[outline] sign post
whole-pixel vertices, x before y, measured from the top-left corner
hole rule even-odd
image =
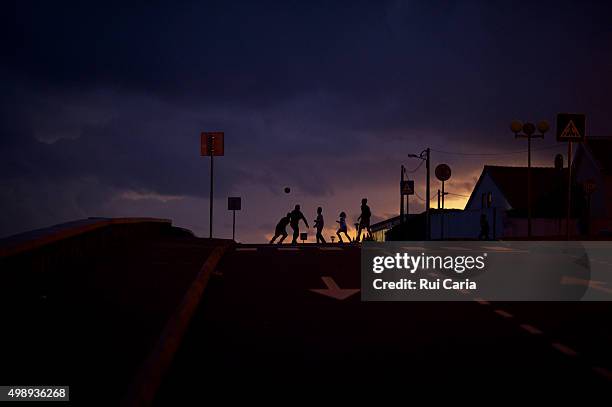
[[[405,169],[404,165],[401,165],[400,189],[400,215],[399,222],[400,220],[400,225],[403,225],[404,221],[404,195],[402,190],[404,182],[404,177]]]
[[[241,197],[228,197],[228,210],[231,210],[233,213],[232,234],[232,240],[236,241],[235,240],[235,225],[236,223],[235,218],[236,220],[235,214],[237,210],[240,211],[241,209]]]
[[[444,199],[446,194],[444,189],[445,185],[445,181],[451,178],[451,171],[450,167],[446,164],[439,164],[435,169],[435,174],[437,179],[441,181],[442,185],[441,196],[442,206],[442,210],[440,219],[441,229],[441,234],[440,239],[443,240],[444,236],[444,229],[443,225],[444,215]]]
[[[596,190],[597,186],[594,179],[587,179],[583,184],[583,188],[587,198],[587,226],[586,230],[588,235],[590,235],[591,227],[591,199],[592,195]]]
[[[567,240],[570,240],[571,234],[570,230],[571,208],[571,194],[572,172],[572,142],[583,142],[586,134],[585,129],[585,114],[558,113],[557,118],[556,129],[558,142],[568,142],[568,180],[567,197],[566,234]]]
[[[515,138],[526,138],[528,142],[528,146],[527,153],[528,151],[527,182],[527,234],[528,238],[532,238],[532,202],[531,179],[531,140],[534,138],[544,138],[544,134],[548,131],[550,126],[547,121],[543,120],[538,123],[537,128],[540,132],[539,134],[535,134],[536,126],[532,123],[528,122],[524,124],[518,121],[513,121],[510,126],[511,130],[515,135]]]
[[[213,238],[213,187],[214,175],[213,156],[224,156],[224,132],[202,132],[200,143],[201,156],[210,156],[210,187],[209,220],[209,238]]]
[[[405,195],[406,197],[406,205],[405,216],[408,216],[409,212],[409,196],[414,194],[414,180],[402,180],[400,184],[400,193],[402,201],[402,208],[400,222],[403,223],[404,214],[403,205],[403,201]]]

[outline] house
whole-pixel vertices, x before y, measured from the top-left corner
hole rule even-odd
[[[490,239],[523,238],[527,236],[528,222],[528,196],[527,191],[528,167],[521,167],[485,165],[463,210],[431,210],[431,239],[476,239],[480,230],[480,217],[484,214],[489,223]],[[571,214],[569,222],[570,232],[575,237],[612,235],[612,138],[589,138],[583,143],[578,143],[572,162]],[[532,234],[534,238],[553,238],[565,235],[567,221],[568,169],[563,166],[563,160],[560,155],[553,167],[531,167],[531,212]],[[379,230],[377,241],[385,236],[387,240],[419,240],[425,237],[425,213],[415,216],[401,227],[397,226],[399,218],[393,218],[375,225]]]
[[[581,223],[583,227],[582,232],[593,236],[608,235],[612,232],[612,138],[587,138],[585,142],[578,144],[572,166],[575,183],[583,201],[581,206],[585,209],[580,213]]]
[[[501,227],[499,237],[504,238],[522,237],[527,236],[528,198],[527,190],[528,180],[528,167],[496,166],[485,165],[483,170],[466,204],[465,211],[472,212],[481,212],[490,217],[494,214]],[[567,169],[562,167],[562,163],[554,167],[531,167],[531,202],[532,236],[537,237],[555,236],[562,235],[565,229],[567,193]],[[575,220],[570,220],[570,228],[576,229]]]
[[[370,228],[372,232],[372,237],[374,241],[381,242],[385,241],[386,239],[385,235],[387,231],[400,224],[400,215],[372,224]]]

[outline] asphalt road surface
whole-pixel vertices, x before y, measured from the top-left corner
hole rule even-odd
[[[295,399],[325,397],[330,392],[340,395],[381,394],[408,397],[416,390],[428,387],[464,389],[476,400],[483,394],[479,389],[497,392],[500,396],[537,394],[545,397],[549,394],[587,396],[612,389],[612,303],[491,303],[474,297],[465,302],[361,302],[359,293],[350,289],[359,289],[359,248],[352,246],[340,247],[241,245],[227,254],[217,267],[184,340],[157,395],[156,405],[194,403],[252,395],[272,397],[287,389],[294,390]]]

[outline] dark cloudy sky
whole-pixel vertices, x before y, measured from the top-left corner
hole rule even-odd
[[[208,159],[199,156],[199,133],[203,130],[223,130],[226,134],[226,156],[216,160],[216,232],[225,238],[231,235],[231,216],[226,210],[226,196],[242,195],[244,209],[238,216],[238,239],[245,241],[263,241],[283,213],[296,203],[301,203],[308,218],[314,218],[316,205],[322,205],[330,227],[341,210],[356,218],[361,197],[368,196],[376,220],[397,214],[399,166],[403,163],[411,170],[419,163],[406,155],[427,148],[458,153],[508,153],[526,148],[507,129],[512,119],[553,121],[557,111],[574,111],[587,113],[589,135],[612,136],[612,11],[611,2],[465,1],[321,1],[238,2],[228,1],[211,2],[74,2],[51,1],[3,3],[1,30],[0,159],[0,236],[87,216],[165,216],[203,236],[208,232]],[[448,162],[454,171],[447,190],[467,196],[484,164],[524,164],[525,154],[469,156],[432,152],[433,163]],[[536,164],[550,166],[557,151],[553,134],[534,143]],[[419,195],[423,196],[423,169],[414,174]],[[449,204],[462,208],[466,199],[456,195],[449,198]],[[411,211],[423,208],[422,200],[412,196]],[[289,196],[281,191],[286,185],[293,189]]]

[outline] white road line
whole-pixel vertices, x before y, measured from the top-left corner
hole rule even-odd
[[[569,347],[560,343],[556,342],[551,344],[551,346],[560,352],[568,356],[576,357],[578,354],[576,351]]]
[[[480,304],[483,305],[490,305],[490,302],[487,301],[481,298],[474,298],[474,302],[475,301]]]
[[[611,381],[612,381],[612,372],[609,370],[605,368],[601,367],[593,367],[593,371],[594,371],[601,375],[607,379]]]
[[[501,246],[482,246],[481,248],[495,252],[516,253],[528,253],[528,251],[526,250],[519,250],[505,247]]]
[[[543,334],[543,332],[537,328],[531,325],[527,324],[521,324],[520,327],[529,333],[535,335],[539,335]]]
[[[500,309],[495,309],[497,310],[493,311],[499,315],[503,316],[505,318],[513,318],[513,315],[505,311]]]
[[[255,248],[237,248],[234,250],[239,251],[256,251],[259,249]]]

